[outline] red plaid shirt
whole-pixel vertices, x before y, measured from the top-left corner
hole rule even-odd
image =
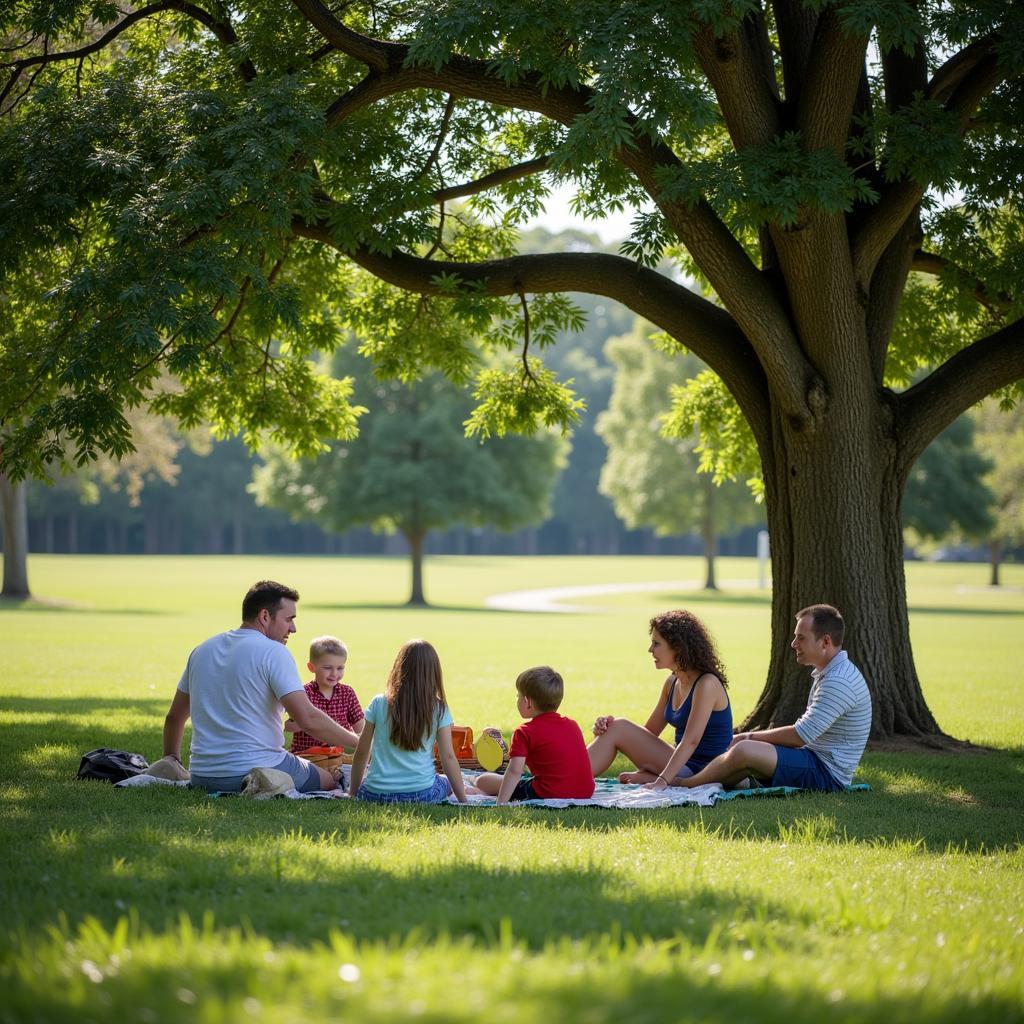
[[[312,704],[324,712],[332,719],[344,727],[352,729],[355,724],[364,718],[364,714],[354,690],[343,683],[336,684],[329,699],[323,696],[314,680],[305,685],[304,689]],[[291,749],[292,754],[299,754],[311,747],[331,745],[300,730],[293,734]]]

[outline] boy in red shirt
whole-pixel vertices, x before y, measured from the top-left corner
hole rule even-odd
[[[568,799],[589,799],[593,794],[595,786],[583,733],[576,722],[557,713],[565,689],[561,675],[547,665],[524,670],[517,678],[518,710],[526,722],[513,732],[509,761],[505,774],[485,773],[477,779],[474,786],[488,795],[496,796],[499,805],[514,801],[555,798]],[[533,776],[531,780],[521,780],[524,764]]]

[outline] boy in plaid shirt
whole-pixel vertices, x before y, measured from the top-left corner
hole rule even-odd
[[[314,673],[314,679],[304,687],[310,702],[342,726],[360,735],[364,727],[364,714],[354,690],[341,682],[345,672],[348,652],[345,643],[332,636],[322,636],[313,640],[310,645],[308,669]],[[299,729],[290,718],[284,726],[286,732],[294,733],[290,753],[298,755],[312,747],[326,745],[322,741]]]

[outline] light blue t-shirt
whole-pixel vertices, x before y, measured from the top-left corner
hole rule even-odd
[[[372,755],[364,785],[373,793],[403,793],[423,791],[433,785],[436,773],[433,756],[433,749],[438,728],[454,724],[449,707],[439,705],[434,724],[418,749],[414,751],[404,750],[392,744],[388,719],[388,707],[385,695],[379,694],[373,697],[365,711],[365,719],[374,725]]]

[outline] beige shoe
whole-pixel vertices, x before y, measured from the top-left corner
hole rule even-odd
[[[142,772],[143,774],[171,781],[190,781],[190,772],[178,760],[166,755],[155,762]]]
[[[243,781],[241,794],[259,799],[268,799],[276,796],[283,795],[296,788],[294,780],[288,773],[272,768],[254,768],[248,773]]]

